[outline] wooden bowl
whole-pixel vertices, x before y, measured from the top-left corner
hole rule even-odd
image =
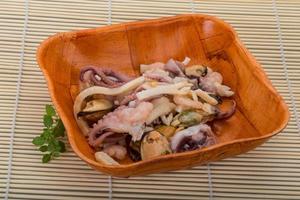
[[[221,20],[211,16],[198,15],[186,15],[115,25],[93,29],[56,34],[42,43],[38,50],[37,59],[46,79],[53,102],[66,128],[71,146],[77,155],[95,169],[114,176],[127,177],[187,168],[244,153],[262,144],[268,139],[282,130],[287,124],[289,117],[288,107],[273,87],[261,67],[240,41],[237,34],[230,25]],[[223,75],[225,84],[231,87],[235,93],[234,98],[237,103],[237,110],[231,118],[221,121],[215,121],[212,127],[218,138],[218,144],[199,150],[162,156],[148,161],[132,162],[126,161],[119,166],[104,165],[95,161],[94,152],[79,129],[73,116],[73,100],[78,91],[79,68],[89,65],[111,68],[133,76],[139,74],[139,65],[151,63],[158,61],[166,62],[169,58],[183,60],[185,56],[191,57],[191,64],[202,64],[211,67]]]

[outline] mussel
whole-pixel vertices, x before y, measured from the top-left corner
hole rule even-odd
[[[195,65],[185,68],[185,73],[187,76],[198,77],[202,77],[206,76],[206,75],[208,71],[207,67],[200,65]]]
[[[198,124],[202,121],[203,117],[204,116],[197,111],[195,110],[187,110],[182,112],[181,112],[178,118],[178,119],[180,123],[180,124],[186,127],[192,126]]]
[[[87,122],[88,125],[90,126],[95,123],[100,119],[106,114],[111,111],[111,109],[113,106],[113,104],[109,101],[105,99],[97,99],[89,101],[88,101],[85,107],[77,115],[77,117],[80,117]]]
[[[141,145],[141,156],[142,160],[147,160],[157,156],[169,154],[172,152],[170,148],[169,143],[166,137],[161,134],[157,131],[152,131],[146,135],[143,139]]]
[[[175,133],[176,129],[175,127],[171,126],[162,125],[155,129],[157,131],[163,135],[169,140]]]

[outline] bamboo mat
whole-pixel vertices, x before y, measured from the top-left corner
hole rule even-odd
[[[300,199],[300,139],[299,134],[300,84],[300,0],[204,0],[194,1],[184,0],[180,1],[172,0],[103,0],[1,0],[0,5],[0,168],[0,199],[7,199],[135,199],[296,199]],[[232,24],[245,44],[262,65],[274,85],[289,105],[291,116],[290,122],[284,131],[262,146],[246,154],[187,170],[151,175],[151,176],[126,179],[112,178],[94,171],[76,157],[70,148],[60,159],[47,164],[41,164],[40,154],[31,143],[32,138],[42,131],[42,117],[45,104],[51,103],[44,78],[36,63],[35,56],[37,45],[47,37],[57,32],[90,28],[112,24],[191,12],[215,15]]]

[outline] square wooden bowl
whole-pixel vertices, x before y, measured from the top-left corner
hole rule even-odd
[[[95,169],[114,176],[126,177],[186,168],[240,154],[248,151],[263,143],[268,139],[282,130],[287,124],[289,117],[288,107],[273,87],[261,67],[240,41],[237,34],[230,25],[221,20],[211,16],[198,15],[186,15],[115,25],[87,30],[56,34],[43,42],[38,49],[37,59],[46,79],[53,102],[66,128],[71,146],[77,155]],[[151,63],[158,61],[166,62],[169,58],[183,60],[185,56],[191,57],[191,64],[202,64],[211,67],[223,75],[225,84],[230,86],[235,93],[234,98],[237,103],[237,110],[230,119],[214,122],[212,127],[218,138],[218,143],[208,148],[187,152],[162,156],[148,161],[133,162],[126,162],[118,166],[104,165],[95,161],[94,152],[77,126],[73,113],[73,100],[78,92],[79,69],[87,65],[111,68],[133,76],[139,74],[139,65]]]

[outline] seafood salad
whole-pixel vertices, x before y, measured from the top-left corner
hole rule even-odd
[[[80,70],[80,92],[77,96],[74,103],[74,113],[78,126],[86,137],[90,146],[96,150],[95,157],[97,161],[107,164],[113,164],[118,165],[121,160],[133,161],[146,160],[162,155],[190,151],[203,148],[217,143],[217,139],[210,126],[211,121],[230,117],[235,111],[236,104],[234,100],[229,98],[235,93],[228,86],[224,85],[222,75],[208,67],[200,65],[189,65],[190,58],[186,57],[182,62],[170,58],[166,63],[159,62],[140,65],[140,77],[130,77],[117,71],[106,68],[87,66]],[[226,110],[219,107],[225,99],[231,102],[230,108]]]

